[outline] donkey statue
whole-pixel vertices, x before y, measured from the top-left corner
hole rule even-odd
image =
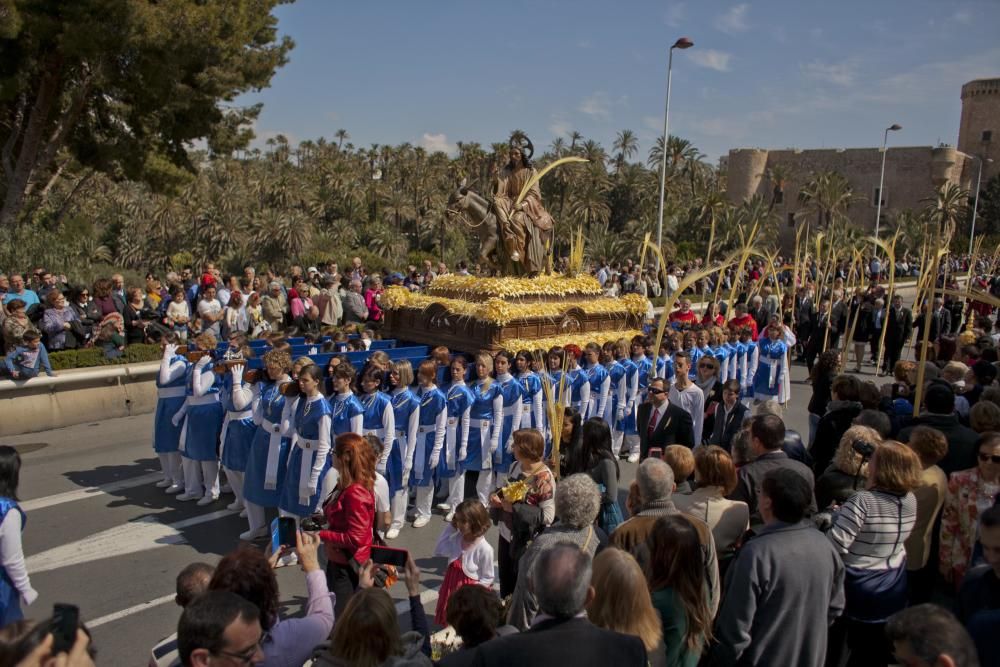
[[[465,225],[478,232],[480,244],[478,262],[485,266],[489,266],[495,272],[499,270],[501,262],[498,253],[499,223],[490,201],[466,185],[464,178],[457,188],[449,197],[447,207],[449,216],[459,215],[465,218]]]

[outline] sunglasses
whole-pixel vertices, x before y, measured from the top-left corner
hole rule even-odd
[[[666,390],[662,389],[650,388],[649,390],[648,388],[648,393],[653,394],[657,394],[655,395],[666,393]]]
[[[710,364],[699,364],[698,368],[703,369],[714,369],[714,365]]]
[[[979,453],[978,456],[979,461],[984,462],[991,462],[995,464],[1000,464],[1000,455],[992,455],[981,453]]]

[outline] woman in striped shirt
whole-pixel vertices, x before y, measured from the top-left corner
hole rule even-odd
[[[845,566],[845,583],[846,609],[839,630],[831,632],[829,652],[839,651],[845,638],[850,655],[847,665],[889,664],[892,654],[884,634],[884,626],[889,616],[905,607],[907,602],[906,562],[905,541],[913,528],[916,516],[916,499],[910,491],[920,483],[921,469],[919,457],[906,446],[894,441],[887,441],[877,446],[869,463],[866,488],[852,495],[836,512],[828,536],[840,554]]]

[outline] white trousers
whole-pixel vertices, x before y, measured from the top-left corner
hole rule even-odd
[[[628,449],[629,454],[640,454],[640,438],[638,434],[624,435],[624,442]],[[614,450],[619,451],[620,447]]]
[[[244,501],[247,516],[248,524],[250,531],[254,531],[258,530],[266,525],[266,517],[264,507],[255,504],[248,501]]]
[[[433,485],[417,487],[415,505],[415,511],[418,518],[424,517],[429,518],[431,515],[431,507],[435,490]]]
[[[187,458],[183,458],[183,472],[185,484],[185,493],[190,496],[199,496],[210,495],[214,498],[218,498],[220,493],[219,480],[219,464],[218,460],[206,461],[197,461]]]
[[[233,492],[237,503],[241,506],[245,506],[243,491],[245,472],[235,471],[225,468],[226,477]]]
[[[182,457],[181,452],[177,451],[158,455],[165,479],[170,481],[175,485],[184,487],[184,479],[182,463]]]
[[[464,499],[465,473],[463,472],[447,480],[449,493],[446,502],[453,511],[457,507]]]
[[[493,485],[493,473],[490,469],[479,472],[479,478],[476,485],[477,496],[480,501],[485,507],[489,508],[489,498],[495,487]]]
[[[395,493],[391,499],[391,523],[390,528],[401,529],[405,521],[408,501],[408,488],[403,488]]]

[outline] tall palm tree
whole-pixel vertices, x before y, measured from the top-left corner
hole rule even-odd
[[[781,164],[775,164],[765,170],[765,175],[772,187],[770,202],[772,210],[775,205],[783,203],[784,195],[784,189],[792,174],[791,168]]]
[[[851,204],[858,200],[846,178],[837,171],[827,171],[816,174],[801,188],[798,196],[801,207],[797,215],[804,216],[814,216],[817,224],[816,229],[823,229],[845,221],[848,209]]]
[[[613,149],[616,153],[615,159],[616,169],[616,173],[620,173],[626,161],[638,153],[638,140],[634,132],[628,129],[624,129],[618,133],[614,142]]]
[[[938,232],[949,239],[953,236],[957,222],[960,218],[964,217],[967,211],[969,192],[950,182],[938,188],[934,197],[921,200],[928,203],[927,207],[930,218],[938,223]]]
[[[338,141],[338,149],[342,149],[345,141],[350,138],[350,136],[346,129],[341,128],[336,130],[334,134],[335,137]]]

